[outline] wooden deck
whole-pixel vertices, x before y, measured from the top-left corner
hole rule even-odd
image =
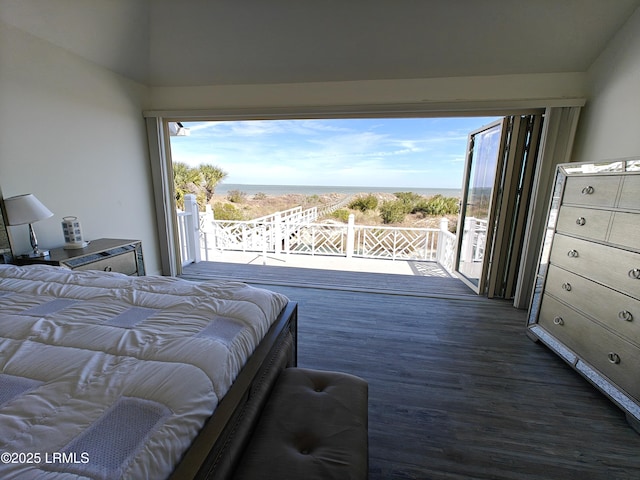
[[[445,278],[310,271],[281,267],[201,264],[185,270],[185,278],[197,279],[225,277],[278,291],[299,302],[299,366],[344,371],[363,377],[370,385],[369,415],[370,479],[523,480],[640,480],[640,435],[628,426],[621,411],[548,349],[525,336],[526,311],[516,310],[507,302],[476,297],[458,280]]]
[[[406,295],[433,296],[476,296],[469,288],[456,278],[425,274],[421,275],[407,275],[328,270],[312,268],[299,268],[254,264],[243,264],[219,262],[201,262],[185,267],[182,277],[193,280],[212,279],[234,280],[255,284],[289,286],[322,289],[334,289]],[[384,264],[384,260],[372,261]]]

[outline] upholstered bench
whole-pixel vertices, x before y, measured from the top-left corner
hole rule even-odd
[[[368,384],[361,378],[343,373],[320,371],[298,368],[287,368],[281,373],[265,406],[261,417],[235,473],[235,480],[289,480],[366,479],[368,475]]]

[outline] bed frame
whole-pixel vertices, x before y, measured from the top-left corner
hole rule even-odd
[[[236,380],[207,421],[171,475],[169,480],[198,479],[224,480],[231,477],[261,413],[262,409],[281,370],[288,367],[297,365],[297,303],[289,302],[281,312],[239,374]],[[12,246],[5,220],[6,216],[2,194],[0,190],[0,263],[12,263]]]
[[[208,420],[171,475],[169,480],[194,479],[224,480],[231,477],[256,425],[271,390],[282,370],[297,365],[297,303],[290,301],[282,311],[242,370],[226,395],[221,401],[213,414]]]

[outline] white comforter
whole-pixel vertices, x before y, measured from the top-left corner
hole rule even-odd
[[[0,478],[38,479],[61,478],[142,478],[165,479],[216,406],[287,301],[285,296],[239,283],[194,283],[166,277],[130,277],[100,272],[75,272],[47,266],[19,267],[0,265]]]

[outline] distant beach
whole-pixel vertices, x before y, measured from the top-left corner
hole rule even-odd
[[[241,184],[219,183],[215,190],[215,194],[224,195],[231,191],[237,190],[245,193],[248,195],[254,195],[260,193],[271,196],[291,194],[316,195],[323,195],[332,193],[345,194],[370,193],[387,193],[392,194],[398,192],[411,192],[429,197],[439,194],[446,197],[461,197],[461,189],[449,188],[429,188],[407,187],[381,187],[359,186],[325,186],[303,185],[267,185]]]

